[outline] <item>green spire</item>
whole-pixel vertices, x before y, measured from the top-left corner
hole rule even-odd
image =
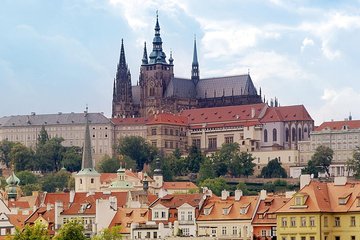
[[[16,199],[17,197],[17,192],[18,186],[20,182],[19,178],[16,176],[14,172],[12,172],[12,173],[6,180],[7,184],[8,184],[6,188],[7,195],[8,199]]]
[[[155,35],[153,39],[153,49],[149,56],[150,61],[148,62],[151,64],[162,63],[166,64],[166,54],[163,52],[162,47],[162,40],[160,34],[160,27],[158,18],[158,14],[157,12],[156,20],[155,29],[154,27],[155,33]]]
[[[144,42],[144,51],[143,55],[142,64],[148,64],[148,58],[147,53],[146,42]]]
[[[91,143],[89,125],[88,112],[88,108],[86,108],[85,115],[86,119],[86,123],[84,141],[83,151],[82,162],[82,169],[86,169],[87,168],[92,169],[94,168],[93,163],[92,154],[92,150]]]
[[[197,55],[197,54],[196,37],[195,35],[194,40],[194,45],[193,58],[191,74],[191,78],[195,85],[198,83],[199,79],[199,67]]]

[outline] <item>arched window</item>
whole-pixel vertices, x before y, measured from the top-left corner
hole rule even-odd
[[[301,141],[302,139],[302,130],[300,127],[298,130],[298,140]]]
[[[285,137],[287,143],[289,140],[289,130],[287,127],[285,133],[286,136]]]
[[[80,179],[80,184],[82,184],[82,179]]]
[[[264,142],[267,142],[268,140],[268,134],[266,128],[264,131]]]
[[[154,96],[155,94],[155,89],[154,88],[150,88],[150,96]]]
[[[296,141],[296,129],[294,128],[292,128],[292,141]]]
[[[274,128],[273,131],[273,142],[276,142],[277,140],[277,129]]]
[[[91,182],[93,185],[94,182],[94,178],[91,178]]]

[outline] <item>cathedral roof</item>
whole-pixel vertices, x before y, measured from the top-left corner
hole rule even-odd
[[[277,122],[282,121],[280,122],[287,121],[313,121],[313,120],[303,105],[293,105],[291,106],[271,107],[268,108],[264,116],[261,120],[261,122]]]
[[[256,95],[257,93],[253,83],[251,79],[250,75],[246,74],[247,75],[241,75],[221,77],[209,78],[201,78],[196,86],[197,98],[209,98],[227,96],[252,95]]]
[[[22,115],[7,117],[0,118],[1,127],[27,126],[34,126],[51,125],[74,124],[86,124],[86,119],[83,113],[60,113],[56,114],[44,114],[38,115],[34,114],[28,115]],[[110,120],[100,113],[89,113],[89,122],[92,124],[105,124],[110,123]]]
[[[165,93],[165,97],[172,97],[191,98],[196,98],[196,91],[194,83],[191,80],[182,78],[172,78],[167,88]]]

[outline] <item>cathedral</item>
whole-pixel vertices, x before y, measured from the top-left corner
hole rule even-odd
[[[160,27],[157,15],[155,27],[155,34],[153,40],[152,51],[148,57],[146,43],[144,45],[144,49],[138,84],[132,87],[130,71],[126,63],[125,53],[123,39],[121,43],[120,59],[118,65],[113,87],[112,118],[123,117],[147,117],[160,112],[176,113],[186,109],[240,105],[258,103],[262,103],[261,94],[261,88],[258,94],[249,74],[242,75],[208,78],[200,78],[200,73],[197,53],[196,38],[194,41],[194,48],[191,72],[191,77],[188,79],[174,77],[174,60],[171,53],[167,60],[162,48],[162,39],[160,35]]]

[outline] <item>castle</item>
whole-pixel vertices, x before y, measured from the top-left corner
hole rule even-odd
[[[197,55],[196,38],[194,41],[194,48],[191,72],[191,78],[187,79],[174,77],[174,60],[171,53],[168,61],[162,47],[162,39],[160,35],[160,27],[157,15],[155,27],[155,35],[153,39],[153,49],[148,58],[147,50],[145,41],[142,62],[140,67],[139,84],[133,87],[131,83],[131,76],[130,71],[126,63],[123,39],[121,45],[120,58],[113,87],[112,118],[123,117],[147,117],[160,112],[165,112],[176,113],[186,109],[216,107],[261,103],[261,88],[259,95],[256,89],[249,74],[225,77],[207,78],[200,78],[199,65]]]

